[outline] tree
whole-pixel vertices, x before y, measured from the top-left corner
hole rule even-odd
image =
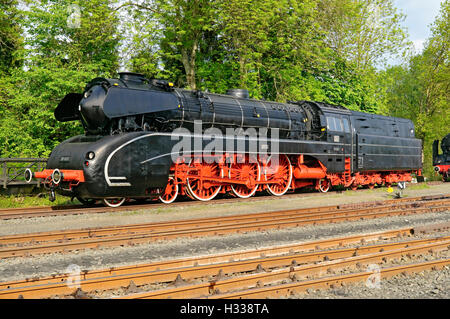
[[[19,13],[17,7],[17,0],[0,0],[0,74],[8,73],[11,68],[19,67],[21,63],[21,59],[17,55],[18,52],[22,45],[21,29],[19,23]]]
[[[131,61],[134,70],[161,74],[168,73],[173,76],[177,76],[176,82],[180,86],[186,86],[191,89],[195,90],[197,86],[196,71],[197,56],[203,33],[211,28],[213,16],[213,1],[205,0],[148,0],[140,3],[130,2],[125,3],[122,7],[127,6],[135,7],[137,10],[133,14],[136,19],[144,23],[139,29],[145,33],[137,36],[133,44],[135,53]],[[151,50],[146,52],[141,48],[142,40],[149,40],[145,48]],[[178,72],[180,65],[184,70],[184,80]],[[160,72],[158,63],[163,64],[164,72]],[[160,52],[156,54],[148,52],[155,52],[155,48]],[[144,61],[146,57],[150,58],[148,62]]]

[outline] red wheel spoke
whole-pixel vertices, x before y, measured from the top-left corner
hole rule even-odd
[[[247,157],[245,163],[231,163],[229,170],[229,178],[232,179],[239,180],[247,184],[237,184],[231,185],[232,193],[241,198],[248,198],[252,196],[257,191],[258,185],[254,182],[259,181],[260,177],[260,166],[257,162],[255,163],[250,163]]]
[[[221,177],[221,169],[217,163],[210,163],[200,162],[197,159],[188,166],[192,169],[190,171],[190,175],[195,175],[195,177],[190,176],[187,180],[186,188],[188,193],[197,200],[206,201],[210,200],[217,196],[221,189],[221,186],[216,186],[212,185],[212,181],[207,180]]]

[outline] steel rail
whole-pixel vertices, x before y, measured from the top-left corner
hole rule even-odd
[[[99,271],[88,276],[83,275],[79,283],[84,292],[98,290],[115,289],[129,286],[131,281],[137,285],[141,285],[159,282],[169,282],[174,281],[178,278],[191,279],[222,274],[229,274],[253,271],[259,268],[270,269],[278,267],[285,267],[295,264],[302,264],[330,260],[383,251],[395,251],[399,249],[410,249],[414,247],[427,245],[428,250],[445,247],[450,244],[450,236],[444,237],[411,240],[394,243],[389,243],[358,247],[321,251],[283,255],[278,254],[277,256],[252,258],[259,250],[243,253],[239,256],[245,260],[213,263],[201,266],[197,264],[186,266],[180,263],[178,267],[164,270],[155,270],[155,265],[134,267],[129,274],[130,268],[125,271],[107,270]],[[20,296],[27,298],[37,298],[48,297],[52,295],[68,295],[74,292],[74,288],[68,283],[69,276],[60,278],[43,278],[38,281],[28,282],[5,283],[0,286],[0,298],[16,298]],[[335,244],[344,240],[352,240],[349,238],[334,238]],[[318,241],[309,245],[319,245]],[[284,252],[291,247],[284,247]],[[375,237],[381,234],[370,234]],[[398,230],[396,234],[400,234],[402,230]],[[358,238],[370,237],[362,235]],[[278,247],[279,252],[283,247]],[[201,257],[197,260],[201,262]],[[438,245],[429,245],[434,243]]]
[[[161,231],[167,231],[201,229],[204,227],[210,227],[232,225],[239,223],[242,225],[247,222],[255,223],[253,222],[276,221],[282,222],[300,218],[306,220],[315,219],[322,217],[354,216],[356,214],[361,214],[373,211],[374,207],[368,207],[345,209],[336,209],[326,206],[313,208],[284,210],[269,212],[227,216],[211,218],[190,219],[165,222],[147,223],[105,227],[91,228],[72,230],[45,232],[0,236],[0,246],[24,244],[30,242],[34,243],[38,242],[63,241],[78,239],[111,236],[128,235]],[[417,202],[411,203],[402,203],[395,205],[376,206],[378,212],[387,211],[394,209],[404,209],[418,206]],[[418,202],[422,205],[426,207],[449,204],[450,199],[427,202]]]
[[[367,271],[365,272],[355,273],[335,276],[331,276],[313,280],[300,281],[292,283],[252,289],[239,292],[213,295],[208,297],[210,299],[233,299],[256,298],[278,298],[290,295],[304,291],[309,288],[318,289],[327,289],[340,286],[350,283],[363,281],[367,281],[370,277],[374,275],[374,271]],[[380,268],[380,278],[388,278],[400,274],[409,274],[432,269],[438,269],[450,265],[450,258],[442,259],[391,267]]]
[[[207,227],[200,227],[193,229],[189,229],[155,232],[144,234],[123,235],[104,237],[95,237],[87,239],[75,240],[71,240],[55,243],[47,243],[15,247],[8,247],[0,249],[0,258],[4,258],[31,254],[57,252],[93,248],[106,247],[144,243],[159,240],[167,240],[172,238],[187,237],[194,237],[216,235],[222,235],[230,233],[242,232],[259,231],[266,229],[278,229],[303,225],[311,224],[315,225],[325,223],[331,223],[343,221],[358,220],[370,218],[378,218],[388,216],[416,214],[450,210],[450,205],[448,204],[443,206],[405,209],[388,210],[383,212],[365,213],[355,213],[352,215],[344,212],[342,216],[336,216],[329,218],[304,218],[300,217],[294,218],[287,217],[282,220],[255,222],[238,223],[231,225]]]

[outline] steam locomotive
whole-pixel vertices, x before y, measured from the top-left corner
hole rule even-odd
[[[326,193],[334,184],[354,189],[360,186],[388,185],[411,180],[411,174],[421,174],[421,141],[415,138],[414,125],[410,120],[352,111],[340,106],[310,101],[292,101],[281,103],[251,99],[245,89],[233,89],[224,94],[215,94],[174,88],[171,82],[160,80],[150,80],[138,73],[122,72],[118,79],[95,78],[87,84],[83,93],[69,93],[59,104],[53,113],[58,121],[81,121],[86,134],[73,137],[63,142],[53,150],[48,160],[46,169],[40,172],[26,171],[26,179],[40,178],[49,190],[51,201],[57,193],[76,198],[87,204],[100,200],[112,207],[120,206],[127,199],[158,199],[165,203],[171,203],[180,195],[203,201],[211,200],[219,194],[229,194],[246,199],[259,191],[267,191],[276,197],[306,186]]]
[[[435,140],[433,143],[433,162],[434,170],[438,173],[442,175],[442,179],[447,182],[450,181],[450,132],[442,139],[441,146],[443,153],[439,155],[439,140]]]

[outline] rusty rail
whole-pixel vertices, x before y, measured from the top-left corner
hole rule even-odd
[[[251,263],[252,270],[259,270],[259,273],[248,274],[226,279],[217,279],[207,282],[166,289],[156,290],[127,296],[126,298],[135,299],[190,298],[210,297],[215,298],[239,298],[243,296],[253,298],[263,298],[267,295],[255,294],[251,290],[266,285],[277,284],[283,281],[303,281],[352,266],[360,268],[371,263],[379,263],[411,254],[417,254],[429,251],[447,250],[450,244],[448,236],[445,240],[430,243],[424,240],[396,245],[378,245],[374,247],[365,247],[367,251],[361,247],[354,249],[345,249],[333,251],[328,251],[306,254],[304,260],[300,256],[286,256],[283,265],[288,266],[280,269],[268,270],[275,266],[279,266],[283,264],[269,259],[264,264],[264,260],[258,260],[259,264]],[[243,268],[230,269],[228,273],[242,272],[249,269]],[[335,284],[336,279],[332,277],[327,279]],[[300,266],[293,266],[298,263],[306,263]],[[317,260],[322,261],[314,264],[312,262]],[[220,269],[216,265],[213,270]],[[232,294],[233,289],[239,291]],[[449,258],[445,264],[450,264]],[[274,290],[273,286],[266,288]],[[222,264],[222,269],[227,269]],[[230,292],[230,295],[223,294]],[[351,255],[357,253],[357,256]]]
[[[284,284],[246,290],[232,293],[222,294],[217,294],[208,298],[214,299],[232,299],[255,298],[277,298],[290,295],[304,291],[309,288],[318,289],[323,288],[327,289],[350,283],[366,280],[375,273],[372,271],[366,271],[349,274],[335,276],[331,276],[313,280],[300,281],[288,284]],[[382,268],[380,268],[380,278],[388,278],[400,274],[416,273],[424,270],[437,269],[450,265],[450,258],[441,259],[398,266]]]

